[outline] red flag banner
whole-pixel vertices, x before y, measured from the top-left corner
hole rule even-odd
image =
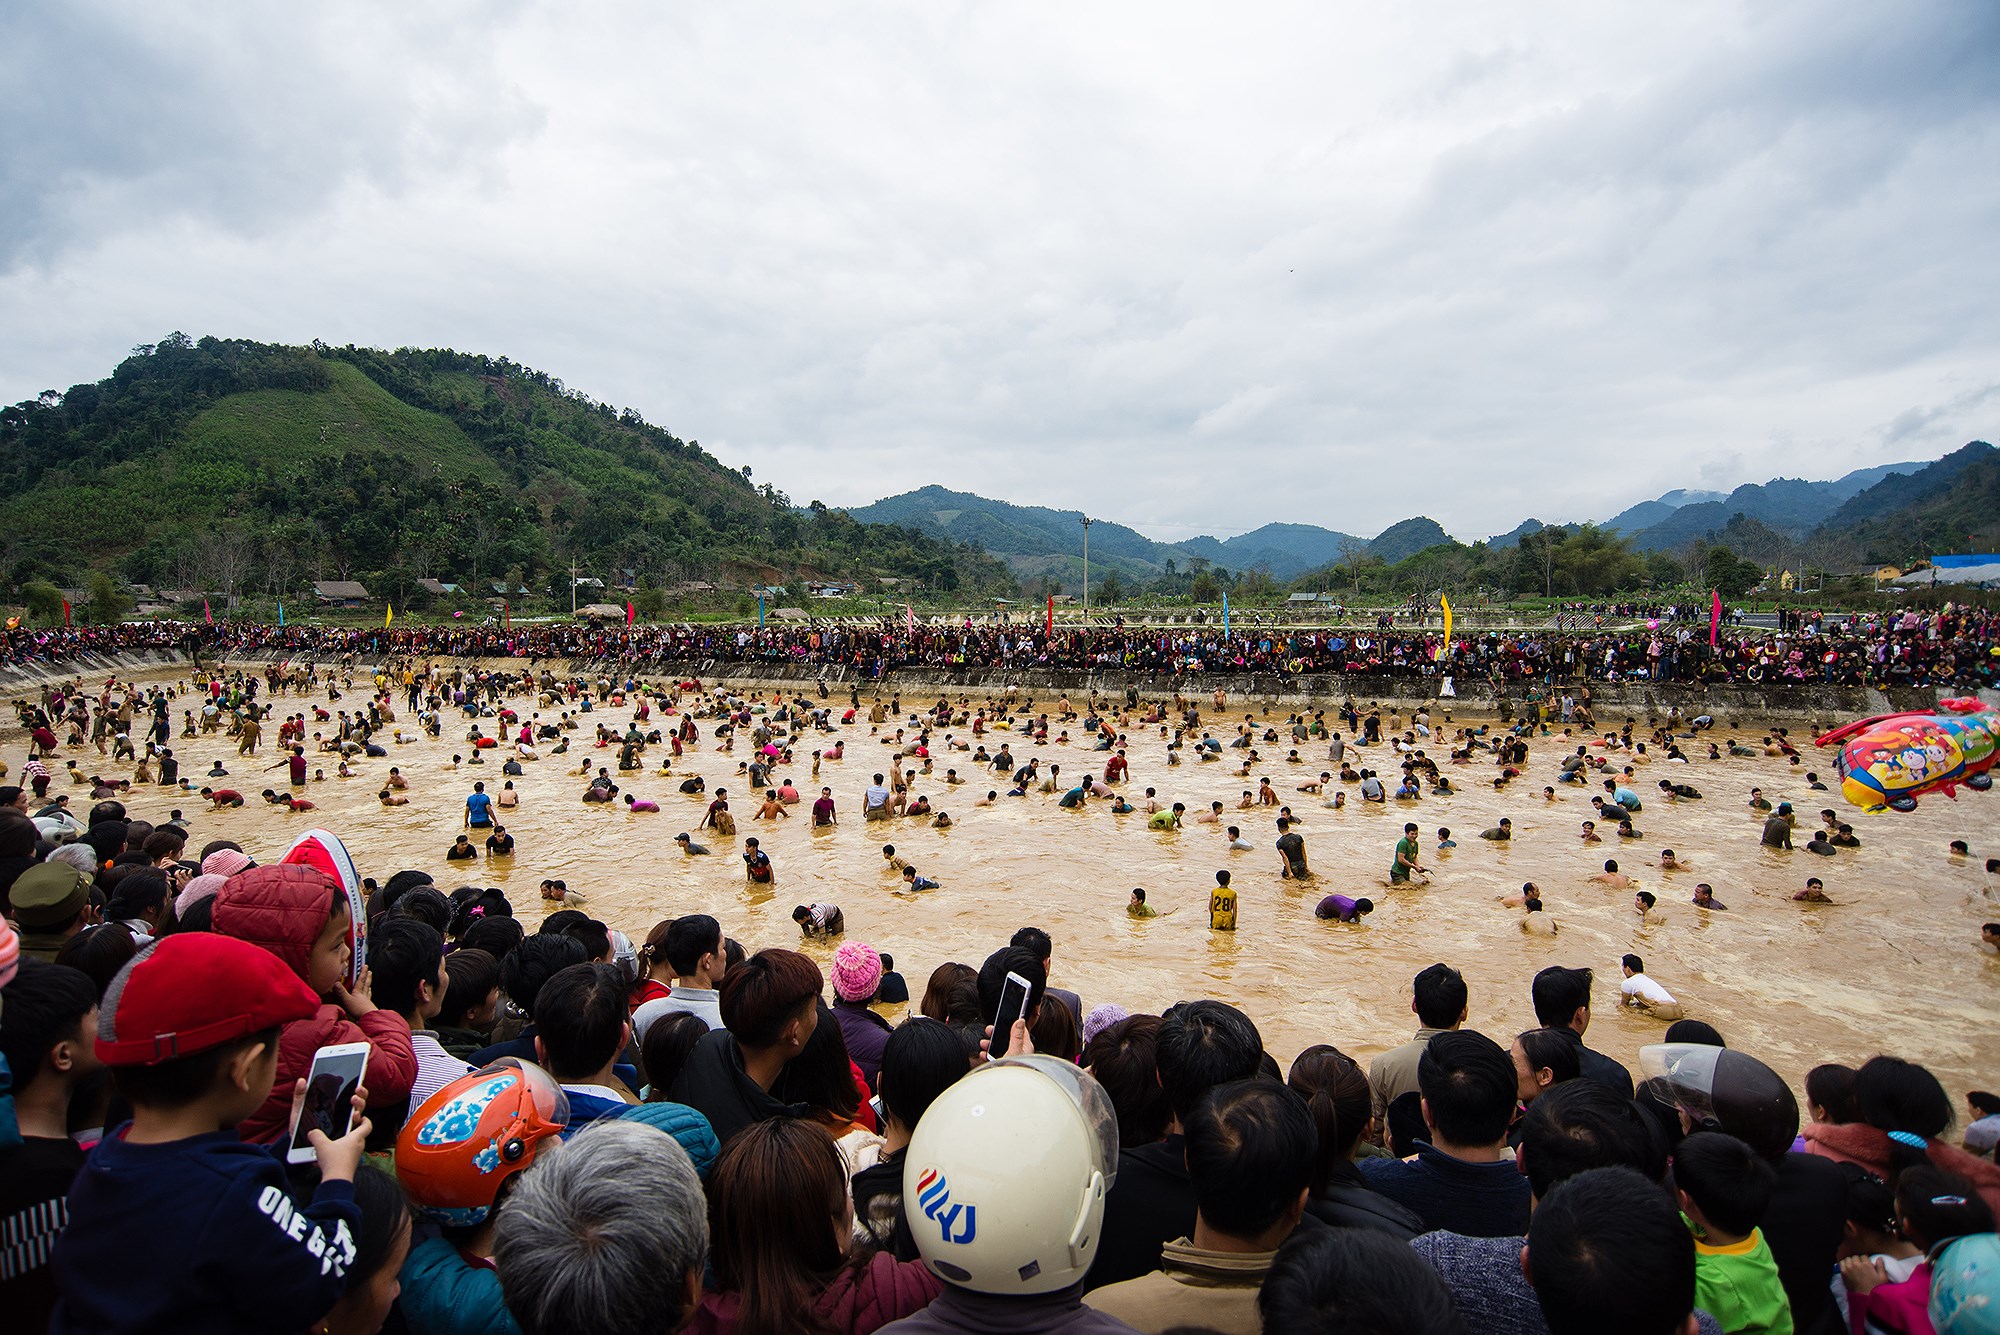
[[[1047,605],[1047,612],[1045,626],[1045,636],[1049,638],[1053,637],[1053,595],[1049,595]]]
[[[910,635],[914,636],[916,632],[916,620],[912,605],[906,602],[906,627],[907,631]]]
[[[1710,645],[1713,650],[1717,645],[1720,619],[1722,611],[1722,607],[1718,591],[1712,590]]]
[[[67,627],[72,624],[72,607],[70,602],[65,597],[62,601],[64,624]]]
[[[630,626],[634,623],[635,617],[635,608],[632,602],[628,601],[626,609],[627,617],[627,625]]]
[[[205,599],[204,604],[205,621],[209,624],[213,624],[214,620],[209,600]]]

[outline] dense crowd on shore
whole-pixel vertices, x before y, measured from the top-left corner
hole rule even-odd
[[[2000,1097],[1973,1091],[1962,1114],[1929,1070],[1893,1055],[1781,1073],[1702,1020],[1679,1018],[1646,1048],[1609,1054],[1586,1045],[1594,1007],[1650,1003],[1635,955],[1615,998],[1585,969],[1553,965],[1519,981],[1538,1026],[1515,1035],[1475,1032],[1466,978],[1438,962],[1409,983],[1413,1036],[1365,1065],[1340,1050],[1337,1031],[1281,1069],[1251,1015],[1227,999],[1193,999],[1138,1015],[1060,987],[1065,946],[1035,925],[997,926],[973,958],[928,960],[920,990],[822,904],[794,915],[830,961],[773,942],[749,949],[707,913],[663,917],[636,942],[575,906],[533,917],[497,891],[406,870],[366,884],[359,932],[347,890],[327,873],[131,811],[114,793],[54,824],[20,787],[0,787],[0,1035],[13,1115],[0,1117],[0,1309],[22,1328],[67,1332],[244,1331],[778,1335],[788,1332],[1372,1332],[1384,1335],[1882,1331],[1963,1335],[2000,1331]],[[402,681],[420,715],[451,701],[478,718],[539,680],[408,675]],[[171,732],[172,699],[106,687],[73,734]],[[353,1044],[368,1054],[359,1089],[313,1076],[315,1056]],[[235,674],[201,693],[251,725],[258,682]],[[358,750],[396,683],[383,676],[369,710],[344,712]],[[66,700],[22,705],[48,754]],[[304,667],[268,691],[317,688]]]
[[[353,628],[159,622],[4,632],[0,645],[6,663],[59,665],[83,656],[152,649],[213,658],[247,654],[296,655],[320,659],[418,657],[594,660],[632,665],[728,662],[810,669],[872,679],[901,668],[1128,672],[1171,678],[1208,674],[1335,674],[1360,677],[1417,677],[1500,683],[1640,680],[1672,684],[1818,684],[1977,689],[2000,682],[2000,613],[1948,604],[1938,611],[1836,616],[1790,611],[1781,633],[1727,627],[1710,646],[1707,620],[1669,617],[1636,629],[1549,633],[1481,631],[1457,635],[1442,653],[1439,634],[1418,630],[1259,630],[1225,636],[1217,626],[1157,627],[1121,624],[1046,634],[1040,623],[935,625],[905,618],[866,625],[698,626],[493,625]]]
[[[1927,1070],[1889,1055],[1806,1073],[1807,1122],[1778,1073],[1701,1021],[1680,1021],[1657,1046],[1613,1057],[1584,1045],[1595,1000],[1589,971],[1554,966],[1525,981],[1541,1028],[1495,1039],[1466,1028],[1468,986],[1448,964],[1425,968],[1412,983],[1413,1038],[1364,1067],[1331,1045],[1310,1047],[1283,1072],[1265,1050],[1254,1018],[1221,999],[1134,1015],[1054,986],[1056,943],[1030,926],[980,961],[937,964],[909,1018],[892,1028],[874,1003],[912,996],[888,959],[857,940],[835,949],[830,971],[791,948],[745,951],[707,914],[662,920],[638,946],[575,909],[524,925],[499,893],[400,872],[368,898],[369,970],[350,986],[348,896],[323,872],[259,863],[226,840],[188,848],[183,828],[128,821],[114,802],[94,811],[83,857],[30,862],[9,887],[21,934],[0,926],[0,1047],[11,1069],[18,1139],[0,1149],[1,1297],[18,1328],[81,1331],[569,1332],[1016,1331],[1410,1332],[1991,1332],[2000,1295],[1998,1099],[1977,1093],[1961,1138],[1949,1098]],[[338,1043],[365,1047],[368,1074],[327,1135],[307,1122],[305,1165],[283,1163],[313,1053]],[[1010,979],[1025,983],[1002,1062],[989,1059]],[[187,861],[201,873],[172,893],[161,868]],[[0,815],[0,843],[27,827]]]

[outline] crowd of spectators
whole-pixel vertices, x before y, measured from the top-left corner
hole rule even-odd
[[[894,618],[863,624],[596,626],[582,623],[353,628],[159,622],[4,632],[0,644],[6,662],[64,664],[85,655],[156,649],[212,658],[257,654],[318,659],[409,657],[565,659],[641,667],[735,663],[806,669],[850,679],[873,679],[903,668],[1131,673],[1172,681],[1214,674],[1452,679],[1461,689],[1481,680],[1501,684],[1640,680],[1690,685],[1782,683],[1976,690],[2000,682],[2000,614],[1949,603],[1938,611],[1876,615],[1792,612],[1779,632],[1727,625],[1711,645],[1708,619],[1671,606],[1639,628],[1527,632],[1480,630],[1455,635],[1447,648],[1437,632],[1418,629],[1258,629],[1225,635],[1220,626],[1148,626],[1119,622],[1087,630],[961,620],[953,625]]]
[[[500,892],[401,871],[367,896],[362,933],[344,888],[311,867],[262,864],[228,840],[192,850],[184,826],[150,827],[107,800],[78,841],[51,848],[12,806],[1,811],[0,1034],[0,1305],[10,1329],[552,1335],[1006,1332],[1433,1335],[1887,1331],[1985,1335],[2000,1329],[1999,1098],[1972,1092],[1967,1127],[1930,1071],[1890,1054],[1804,1073],[1804,1114],[1781,1073],[1694,1018],[1634,1053],[1590,1049],[1592,974],[1555,964],[1524,980],[1539,1027],[1513,1036],[1478,1033],[1464,976],[1440,962],[1411,981],[1412,1038],[1366,1063],[1321,1043],[1281,1068],[1251,1015],[1225,999],[1195,999],[1137,1015],[1053,985],[1057,943],[1026,926],[976,962],[938,959],[918,993],[867,942],[841,940],[828,967],[788,947],[746,950],[706,913],[662,919],[639,945],[573,907],[524,923]],[[369,1054],[359,1089],[321,1090],[314,1055],[344,1044]],[[893,1026],[890,997],[916,1000]]]

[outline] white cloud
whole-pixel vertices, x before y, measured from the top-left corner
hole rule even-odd
[[[1599,518],[1672,486],[1720,486],[1939,454],[1991,429],[1997,337],[1981,306],[1999,278],[1999,12],[1984,3],[1584,5],[998,7],[911,2],[860,9],[664,10],[640,5],[287,9],[211,5],[197,19],[134,5],[18,8],[0,23],[24,73],[0,107],[0,399],[103,376],[127,347],[174,330],[286,340],[453,346],[515,357],[671,428],[803,499],[851,505],[934,481],[1025,503],[1084,506],[1170,536],[1294,520],[1367,533],[1421,511],[1465,537],[1506,530],[1523,517]]]

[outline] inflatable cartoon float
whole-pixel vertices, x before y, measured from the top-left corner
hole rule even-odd
[[[1954,799],[1960,784],[1982,792],[1990,789],[2000,726],[2000,712],[1976,699],[1941,700],[1937,710],[1900,713],[1855,721],[1816,738],[1817,746],[1839,745],[1837,764],[1845,797],[1867,812],[1915,810],[1919,795],[1937,790]]]

